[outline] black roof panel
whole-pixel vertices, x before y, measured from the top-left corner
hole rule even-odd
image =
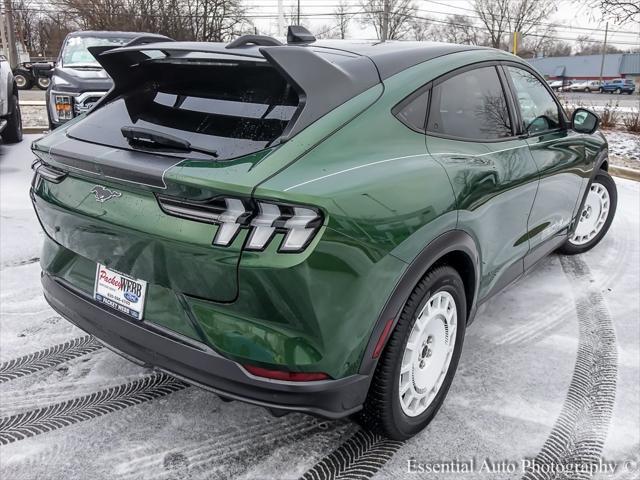
[[[487,49],[487,47],[483,47],[435,42],[390,41],[386,42],[326,40],[328,41],[319,41],[309,45],[309,47],[325,50],[337,50],[369,57],[376,65],[383,80],[413,66],[443,55],[465,51]]]

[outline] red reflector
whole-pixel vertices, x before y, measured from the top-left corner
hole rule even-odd
[[[246,370],[253,375],[266,378],[288,381],[312,381],[325,380],[330,378],[326,373],[318,372],[292,372],[277,370],[273,370],[250,365],[243,365]]]
[[[374,350],[372,358],[378,358],[381,353],[384,346],[387,338],[392,328],[394,319],[392,317],[386,324],[379,338]]]

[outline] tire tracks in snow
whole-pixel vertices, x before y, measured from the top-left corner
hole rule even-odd
[[[91,336],[87,336],[79,337],[57,345],[4,362],[0,364],[0,384],[49,368],[53,367],[65,362],[96,351],[104,347]]]
[[[404,442],[391,440],[361,428],[335,450],[320,461],[303,475],[299,480],[360,480],[372,478],[404,444]]]
[[[164,373],[159,373],[147,376],[135,381],[107,389],[88,395],[0,419],[0,445],[4,445],[88,420],[168,395],[172,393],[186,388],[187,384]]]
[[[575,299],[575,306],[578,319],[579,333],[578,351],[574,371],[563,407],[557,420],[535,460],[538,465],[567,465],[571,464],[596,465],[600,459],[608,431],[615,401],[617,378],[617,350],[615,333],[612,320],[603,296],[596,286],[587,264],[579,256],[560,257],[562,269],[570,281]],[[522,480],[550,480],[557,477],[556,473],[537,469],[527,469]],[[572,479],[588,479],[591,475],[587,472],[572,472]]]
[[[323,420],[297,414],[292,414],[281,418],[267,419],[260,417],[245,423],[240,423],[215,434],[211,439],[160,452],[154,451],[149,455],[138,456],[134,460],[115,466],[115,472],[121,480],[147,478],[148,472],[153,472],[152,479],[157,480],[173,477],[177,473],[166,467],[172,464],[172,459],[180,459],[178,468],[181,478],[220,478],[237,478],[261,460],[272,454],[276,449],[302,441],[314,435],[331,433],[343,426],[345,422]]]

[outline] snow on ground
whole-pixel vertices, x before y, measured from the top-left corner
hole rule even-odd
[[[619,130],[603,130],[609,144],[609,153],[613,164],[619,165],[631,168],[640,169],[640,134],[636,134]]]
[[[91,352],[7,381],[0,380],[0,441],[0,477],[13,480],[32,479],[297,479],[338,447],[343,462],[353,453],[341,446],[360,430],[352,423],[323,421],[297,414],[275,419],[263,409],[236,402],[226,403],[213,394],[156,375],[87,340],[85,334],[55,314],[42,299],[37,259],[42,236],[28,198],[31,135],[21,145],[0,147],[0,361],[4,362],[75,339]],[[468,333],[459,369],[446,402],[427,430],[402,445],[374,439],[349,464],[365,478],[416,478],[407,472],[408,460],[424,463],[491,459],[516,463],[536,456],[551,439],[568,437],[553,448],[564,448],[567,454],[584,447],[598,451],[598,439],[605,438],[603,458],[620,462],[634,458],[640,448],[640,329],[640,184],[618,178],[619,199],[617,216],[607,237],[595,250],[576,258],[550,256],[526,277],[483,306]],[[614,328],[613,357],[597,356],[605,346],[590,335],[604,324]],[[26,422],[19,414],[31,415],[34,430],[7,437],[13,422]],[[473,472],[463,478],[508,479],[523,477],[518,473]],[[594,376],[573,377],[577,360],[585,357],[593,362],[583,367]],[[461,478],[454,474],[416,474],[428,478]],[[336,478],[334,465],[319,478]],[[576,405],[580,413],[573,418],[566,414]],[[563,419],[563,429],[555,427],[558,417]],[[624,478],[608,475],[600,478]]]

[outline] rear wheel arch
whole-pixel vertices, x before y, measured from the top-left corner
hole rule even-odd
[[[435,266],[448,265],[457,270],[463,280],[467,306],[467,324],[473,320],[476,308],[476,296],[480,270],[479,266],[480,258],[479,250],[473,238],[467,233],[461,230],[451,230],[439,236],[426,246],[409,265],[402,277],[398,281],[394,290],[385,305],[374,326],[362,359],[359,372],[366,375],[373,374],[379,357],[374,358],[374,353],[383,334],[385,334],[382,342],[386,343],[398,320],[404,306],[415,288],[424,276]]]

